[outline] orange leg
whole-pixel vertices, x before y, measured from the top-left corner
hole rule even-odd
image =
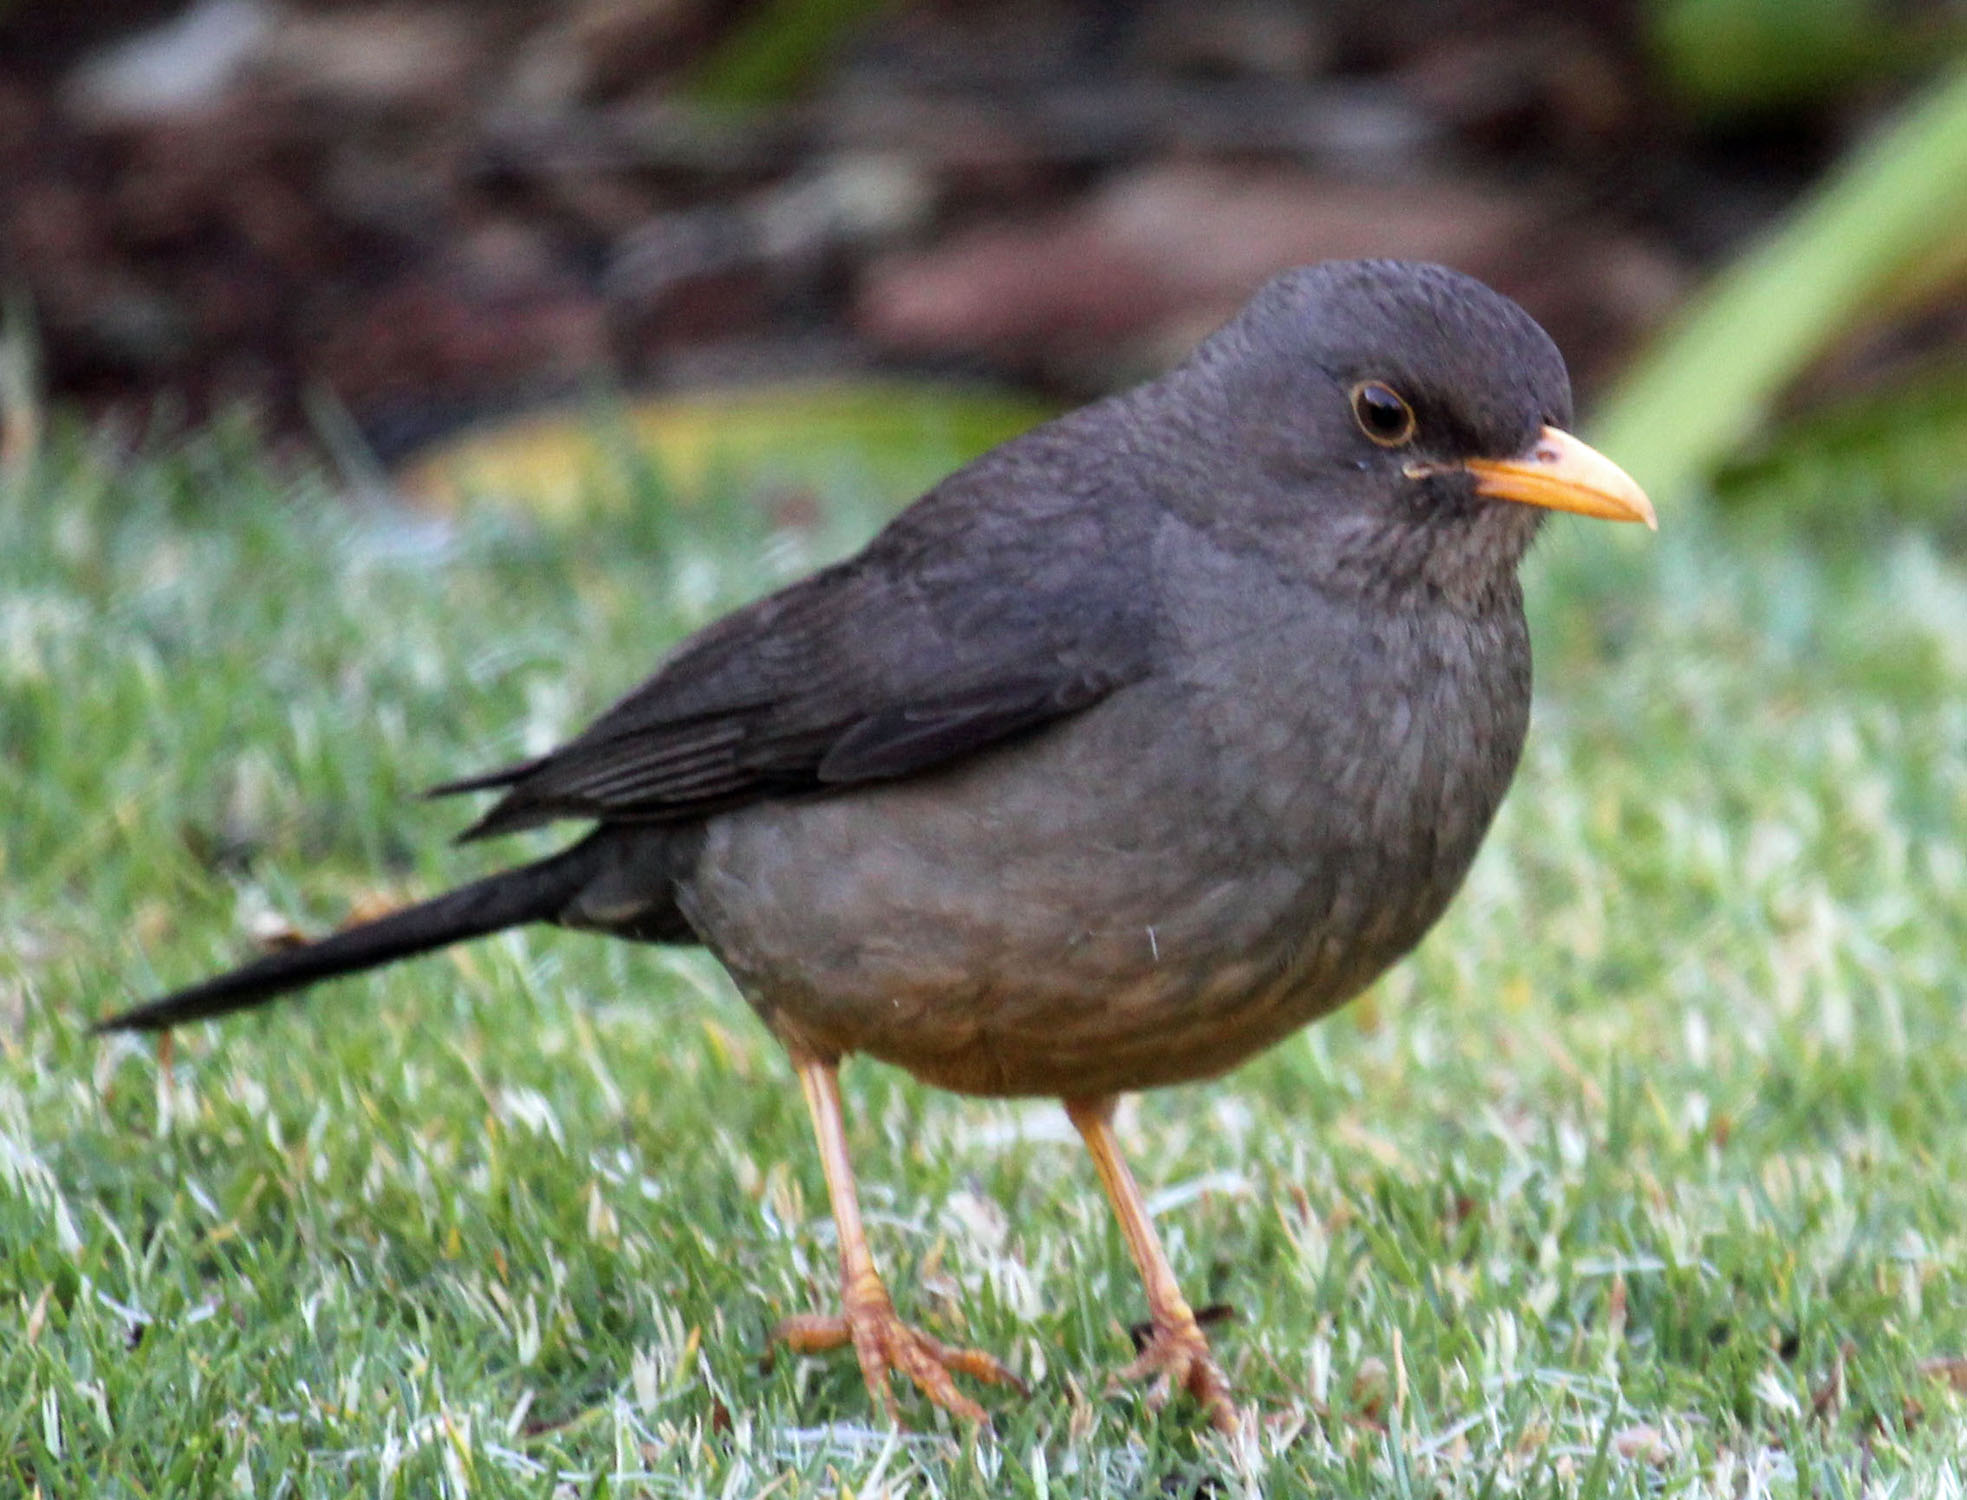
[[[772,1336],[799,1354],[816,1354],[852,1344],[872,1397],[899,1424],[898,1408],[887,1378],[892,1369],[905,1374],[932,1402],[971,1422],[987,1422],[986,1412],[954,1384],[952,1372],[1025,1391],[1022,1382],[1004,1365],[985,1352],[948,1346],[900,1320],[868,1249],[847,1147],[835,1063],[795,1057],[795,1065],[815,1130],[840,1247],[842,1284],[841,1315],[802,1314],[782,1320]]]
[[[1233,1436],[1241,1429],[1243,1419],[1194,1313],[1180,1291],[1130,1169],[1120,1153],[1111,1129],[1115,1097],[1063,1100],[1069,1117],[1083,1138],[1111,1202],[1145,1288],[1153,1329],[1139,1358],[1116,1374],[1116,1382],[1155,1378],[1149,1397],[1150,1406],[1160,1407],[1176,1387],[1184,1388],[1202,1405],[1217,1429]]]

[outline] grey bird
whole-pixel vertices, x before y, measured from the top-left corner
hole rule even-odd
[[[465,839],[570,819],[594,826],[566,850],[190,987],[102,1022],[103,1029],[161,1029],[522,923],[709,948],[790,1055],[812,1114],[841,1247],[842,1310],[788,1319],[777,1333],[806,1353],[852,1344],[872,1395],[894,1416],[891,1369],[955,1414],[984,1417],[952,1375],[1019,1384],[991,1355],[945,1345],[900,1319],[868,1252],[847,1154],[836,1067],[863,1053],[965,1094],[1058,1096],[1087,1144],[1144,1281],[1152,1329],[1126,1376],[1189,1392],[1225,1431],[1244,1419],[1176,1281],[1109,1124],[1119,1093],[1216,1076],[1351,998],[1421,939],[1461,884],[1514,773],[1527,728],[1532,670],[1517,569],[1548,510],[1655,524],[1648,500],[1626,473],[1573,437],[1566,366],[1547,335],[1516,305],[1464,275],[1426,264],[1362,260],[1283,273],[1169,374],[1021,435],[946,478],[851,557],[731,614],[675,647],[646,682],[552,754],[436,789],[501,794]]]

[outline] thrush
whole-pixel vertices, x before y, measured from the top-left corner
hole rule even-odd
[[[500,794],[463,838],[483,839],[561,820],[592,825],[564,850],[115,1015],[103,1030],[165,1029],[497,930],[535,922],[712,951],[789,1056],[811,1114],[840,1243],[841,1306],[781,1323],[778,1336],[805,1353],[852,1345],[873,1398],[895,1416],[894,1371],[951,1413],[985,1416],[955,1377],[1018,1384],[992,1355],[948,1346],[901,1320],[870,1255],[850,1168],[837,1068],[862,1053],[966,1095],[1058,1097],[1086,1144],[1144,1283],[1151,1330],[1125,1377],[1189,1392],[1225,1431],[1243,1418],[1171,1267],[1111,1127],[1119,1094],[1218,1075],[1351,998],[1420,940],[1461,884],[1516,769],[1529,715],[1532,666],[1517,569],[1549,511],[1655,524],[1647,499],[1626,473],[1567,432],[1573,406],[1563,358],[1527,313],[1474,280],[1435,265],[1359,260],[1283,273],[1170,373],[1027,432],[948,476],[852,556],[720,619],[674,648],[645,682],[554,752],[435,789]]]

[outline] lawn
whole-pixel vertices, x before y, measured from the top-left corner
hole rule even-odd
[[[1029,1401],[991,1394],[994,1432],[972,1436],[908,1397],[912,1436],[876,1424],[852,1358],[760,1360],[776,1318],[833,1299],[832,1241],[818,1167],[786,1063],[708,959],[541,931],[506,935],[155,1045],[86,1035],[91,1018],[240,957],[291,926],[311,932],[489,868],[516,849],[448,846],[466,810],[417,798],[423,785],[546,746],[630,686],[679,635],[863,535],[898,496],[847,457],[816,466],[809,492],[714,470],[691,504],[624,459],[605,503],[573,518],[476,505],[449,519],[345,500],[323,481],[277,476],[246,429],[226,426],[139,459],[113,458],[72,433],[0,494],[0,1493],[67,1495],[1272,1495],[1959,1496],[1967,1426],[1967,560],[1888,523],[1812,540],[1769,519],[1670,509],[1656,538],[1565,520],[1526,569],[1539,654],[1538,707],[1522,775],[1465,892],[1436,933],[1362,1003],[1216,1083],[1143,1098],[1121,1126],[1191,1300],[1233,1305],[1217,1347],[1263,1424],[1253,1451],[1233,1456],[1180,1405],[1156,1415],[1104,1386],[1144,1302],[1094,1178],[1055,1105],[962,1101],[866,1063],[846,1069],[853,1143],[877,1253],[906,1312],[1007,1357],[1034,1386]]]

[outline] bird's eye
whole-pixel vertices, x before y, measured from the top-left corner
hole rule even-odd
[[[1352,388],[1351,397],[1355,418],[1363,433],[1374,443],[1387,447],[1401,446],[1413,438],[1416,426],[1416,417],[1410,405],[1385,382],[1373,380],[1360,383]]]

